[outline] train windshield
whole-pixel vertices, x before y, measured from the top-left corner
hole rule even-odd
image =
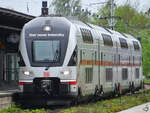
[[[41,40],[43,41],[39,40],[35,40],[34,42],[33,40],[33,58],[35,62],[58,62],[60,58],[60,41],[58,40],[43,40],[45,41]]]

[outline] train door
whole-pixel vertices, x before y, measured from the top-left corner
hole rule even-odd
[[[83,71],[84,71],[84,75],[85,89],[84,88],[85,94],[89,94],[93,93],[93,92],[94,87],[93,89],[94,80],[93,82],[94,76],[93,72],[94,74],[93,68],[94,70],[93,66],[94,68],[93,62],[94,64],[93,60],[94,62],[94,51],[91,49],[86,49],[84,53],[85,65]]]
[[[18,63],[17,58],[17,54],[15,53],[7,53],[5,57],[5,64],[4,73],[5,71],[4,76],[6,82],[7,80],[8,84],[11,84],[11,86],[16,86],[18,81],[18,65],[17,61]]]
[[[109,47],[108,50],[105,52],[104,57],[104,64],[105,68],[104,66],[104,71],[105,75],[104,73],[105,77],[104,76],[105,80],[105,86],[104,87],[105,91],[103,92],[107,91],[108,92],[112,91],[113,87],[113,70],[112,63],[113,59],[112,55],[112,51]]]
[[[86,48],[82,49],[80,47],[80,51],[79,49],[78,54],[81,54],[78,56],[79,62],[78,60],[79,64],[79,72],[78,83],[80,88],[81,86],[82,94],[83,96],[89,94],[93,93],[95,91],[93,91],[95,88],[96,87],[92,84],[95,84],[94,79],[94,73],[93,75],[94,71],[93,72],[94,68],[94,53],[95,51],[91,49],[92,50],[88,49],[84,49]]]
[[[128,56],[127,52],[129,51],[123,50],[124,51],[122,52],[127,54],[123,54],[121,57],[122,66],[120,67],[122,67],[121,72],[121,77],[122,83],[121,81],[122,89],[128,88],[129,76],[129,69],[127,65],[126,64],[128,63]],[[123,65],[124,63],[125,65]]]
[[[78,59],[77,57],[78,61],[78,73],[77,78],[78,86],[81,91],[81,93],[84,97],[86,88],[85,83],[84,73],[86,72],[84,72],[85,66],[85,62],[84,57],[85,51],[82,47],[82,45],[79,45],[77,51],[78,49]]]
[[[2,83],[5,79],[4,74],[4,57],[5,53],[2,49],[0,52],[0,59],[1,57],[0,62],[0,76],[1,74],[0,78],[0,82],[1,80],[0,85],[4,84]]]

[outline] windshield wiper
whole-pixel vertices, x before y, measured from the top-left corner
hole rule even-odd
[[[59,56],[58,52],[60,51],[56,50],[53,60],[54,61],[58,61],[58,54]]]
[[[55,62],[53,61],[58,61],[59,55],[59,51],[57,50],[56,49],[54,57],[51,63]],[[50,65],[49,65],[44,69],[47,70],[50,68]]]

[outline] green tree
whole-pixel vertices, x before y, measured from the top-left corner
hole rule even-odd
[[[53,2],[51,4],[52,7],[54,7],[54,10],[55,14],[59,14],[63,16],[75,16],[80,15],[81,11],[81,5],[80,0],[53,0]]]
[[[148,17],[147,19],[143,13],[140,13],[136,11],[136,10],[129,5],[124,5],[126,6],[121,6],[117,8],[116,7],[115,14],[116,16],[120,16],[121,18],[121,20],[118,20],[116,24],[116,30],[121,32],[125,32],[127,33],[132,32],[130,31],[137,29],[135,30],[139,31],[145,27],[148,22]]]
[[[101,26],[107,26],[108,27],[109,26],[108,21],[107,19],[99,19],[99,17],[100,17],[104,18],[110,16],[111,12],[110,14],[110,1],[109,1],[106,3],[107,4],[99,8],[99,10],[97,14],[95,15],[100,15],[95,17],[93,22],[91,23]]]
[[[143,55],[142,53],[143,59],[143,65],[142,63],[143,67],[143,74],[145,75],[149,75],[150,77],[150,50],[149,52],[150,48],[150,40],[149,36],[150,38],[149,29],[142,29],[144,30],[140,31],[140,33],[139,33],[142,39],[142,51]]]

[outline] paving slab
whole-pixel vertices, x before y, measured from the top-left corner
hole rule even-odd
[[[150,102],[149,102],[147,103],[133,107],[129,109],[119,112],[116,113],[150,113]]]

